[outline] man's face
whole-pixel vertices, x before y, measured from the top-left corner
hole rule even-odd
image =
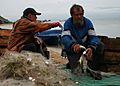
[[[30,20],[36,22],[37,16],[32,14],[30,14],[28,15],[29,19],[32,19]]]
[[[83,14],[84,14],[82,9],[81,8],[79,9],[74,8],[73,10],[73,14],[72,15],[73,19],[75,22],[79,22],[83,20]]]

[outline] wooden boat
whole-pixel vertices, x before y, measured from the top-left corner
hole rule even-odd
[[[113,38],[109,38],[106,36],[100,36],[101,41],[105,44],[104,57],[104,61],[102,67],[101,65],[101,70],[103,70],[107,72],[115,72],[120,74],[120,37]]]
[[[120,75],[120,37],[112,38],[110,38],[106,36],[99,36],[100,40],[105,44],[104,56],[104,60],[103,65],[102,64],[100,69],[103,71],[108,72],[112,72],[119,73]],[[7,29],[0,29],[0,52],[1,56],[3,52],[4,53],[6,48],[7,48],[8,39],[10,35],[11,30]],[[56,37],[60,35],[62,33],[58,31],[57,33],[56,31],[48,32],[50,31],[42,33],[37,33],[38,38],[39,37],[43,37],[43,38],[46,42],[47,44],[47,42],[50,43],[56,41],[56,43],[58,43],[58,39],[53,39],[53,37]],[[49,38],[47,39],[45,40],[45,38]]]
[[[10,35],[11,31],[10,29],[0,29],[0,47],[7,47],[8,39]]]

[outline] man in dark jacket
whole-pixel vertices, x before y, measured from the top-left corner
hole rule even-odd
[[[92,70],[98,71],[99,69],[99,63],[101,62],[99,62],[102,57],[104,48],[103,44],[101,44],[99,39],[96,34],[92,23],[89,19],[83,16],[84,14],[84,10],[82,6],[74,4],[71,8],[70,11],[71,17],[66,20],[64,24],[64,30],[62,34],[62,42],[64,46],[65,49],[64,49],[67,55],[69,63],[67,65],[68,67],[69,65],[73,73],[75,69],[80,65],[79,60],[82,54],[83,53],[82,48],[81,46],[85,46],[86,48],[86,58],[88,62],[88,67]],[[98,73],[97,74],[92,72],[88,70],[90,72],[91,76],[92,76],[96,79],[102,79],[101,75],[102,74]]]
[[[38,32],[46,30],[54,27],[61,26],[59,22],[49,23],[42,23],[37,21],[37,15],[41,15],[42,14],[37,12],[32,8],[28,8],[24,10],[23,15],[21,18],[21,19],[18,20],[14,23],[11,35],[9,39],[8,48],[8,50],[12,51],[16,51],[21,52],[23,50],[27,50],[35,52],[43,52],[39,49],[44,48],[45,48],[46,51],[45,44],[43,42],[43,40],[40,44],[39,42],[43,39],[37,38],[39,37],[34,37],[36,32]]]

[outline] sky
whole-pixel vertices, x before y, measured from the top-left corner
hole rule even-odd
[[[33,8],[37,11],[42,13],[42,15],[37,17],[39,18],[37,19],[42,20],[46,19],[55,20],[62,20],[66,19],[70,16],[69,11],[70,7],[74,4],[79,4],[83,6],[85,10],[85,15],[92,18],[102,18],[103,16],[107,18],[109,16],[111,18],[117,19],[120,14],[120,0],[0,0],[0,16],[2,16],[6,18],[11,21],[15,21],[21,17],[24,9],[29,8],[27,7],[31,7]]]
[[[115,37],[119,36],[120,38],[120,0],[0,0],[0,16],[1,16],[9,20],[14,22],[15,21],[19,19],[22,15],[24,10],[29,7],[33,8],[37,11],[42,13],[42,15],[38,16],[38,20],[45,20],[45,19],[53,21],[65,20],[70,17],[69,11],[71,6],[74,4],[78,4],[82,5],[85,11],[84,16],[85,16],[90,19],[91,19],[93,23],[97,34],[106,35],[112,37],[114,36]]]

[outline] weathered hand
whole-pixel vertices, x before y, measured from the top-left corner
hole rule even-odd
[[[56,22],[52,23],[54,27],[58,27],[56,26],[62,27],[62,26],[59,22]]]
[[[72,48],[74,52],[79,53],[80,51],[80,44],[73,44]]]
[[[92,60],[93,50],[91,48],[87,48],[86,53],[87,54],[85,54],[88,60]]]

